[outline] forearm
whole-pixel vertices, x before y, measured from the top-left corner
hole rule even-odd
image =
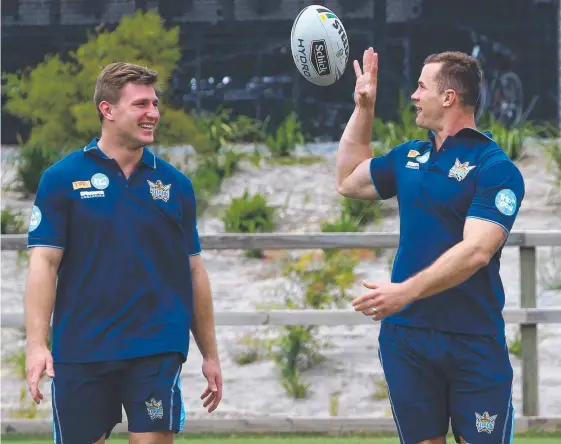
[[[26,292],[24,302],[26,335],[28,346],[32,347],[37,346],[47,346],[47,342],[50,330],[50,323],[56,296],[56,283],[57,273],[56,268],[43,266],[30,262],[30,267],[27,282]]]
[[[374,115],[374,106],[366,108],[356,106],[354,111],[346,126],[340,141],[336,157],[336,182],[338,187],[355,169],[362,161],[372,157],[372,150],[370,145],[372,133],[372,126]]]
[[[213,305],[208,275],[203,266],[198,269],[194,270],[192,277],[194,294],[194,309],[191,330],[198,347],[203,357],[209,359],[218,359],[215,331]]]
[[[422,299],[436,294],[463,283],[478,271],[482,267],[488,263],[488,255],[475,244],[462,241],[447,251],[436,260],[433,264],[404,282],[412,296],[413,300]]]

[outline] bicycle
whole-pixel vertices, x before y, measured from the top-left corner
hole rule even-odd
[[[480,97],[477,104],[475,116],[478,122],[485,113],[490,114],[493,118],[505,127],[515,127],[520,123],[523,115],[523,87],[521,79],[513,70],[517,57],[515,53],[506,46],[498,42],[491,41],[487,36],[471,31],[470,35],[473,43],[472,55],[480,62],[483,72]]]

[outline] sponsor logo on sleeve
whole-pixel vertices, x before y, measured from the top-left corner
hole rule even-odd
[[[516,197],[513,191],[509,189],[503,189],[496,194],[495,201],[495,205],[500,212],[508,216],[512,216],[516,211],[517,201]]]

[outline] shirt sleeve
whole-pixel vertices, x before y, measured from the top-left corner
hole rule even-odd
[[[198,255],[202,253],[198,232],[197,221],[196,196],[191,181],[187,179],[187,185],[185,195],[185,208],[183,216],[183,227],[187,240],[187,244],[189,255],[192,256]]]
[[[60,175],[51,168],[45,171],[41,178],[36,195],[30,218],[28,230],[28,248],[42,246],[64,249],[66,245],[66,238],[68,215],[68,203],[67,196],[60,182]]]
[[[481,172],[477,176],[475,194],[467,214],[467,218],[476,218],[491,221],[503,227],[508,234],[511,230],[519,210],[525,194],[525,187],[523,177],[518,168],[511,161],[502,161],[491,165]]]
[[[370,176],[375,189],[380,198],[384,200],[389,199],[395,196],[397,192],[394,165],[394,157],[395,147],[394,149],[385,154],[384,155],[372,158],[370,162]]]

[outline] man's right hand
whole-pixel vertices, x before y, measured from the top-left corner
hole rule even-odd
[[[26,359],[26,373],[29,389],[33,399],[38,405],[43,398],[43,394],[39,391],[39,383],[42,377],[44,370],[51,379],[55,376],[52,356],[50,350],[45,346],[38,347],[28,347]]]
[[[364,72],[362,71],[358,61],[356,59],[353,63],[354,68],[357,79],[355,88],[354,97],[355,104],[360,107],[367,108],[373,108],[375,104],[377,88],[378,62],[378,54],[374,52],[373,48],[369,48],[364,51],[363,60],[363,68]]]

